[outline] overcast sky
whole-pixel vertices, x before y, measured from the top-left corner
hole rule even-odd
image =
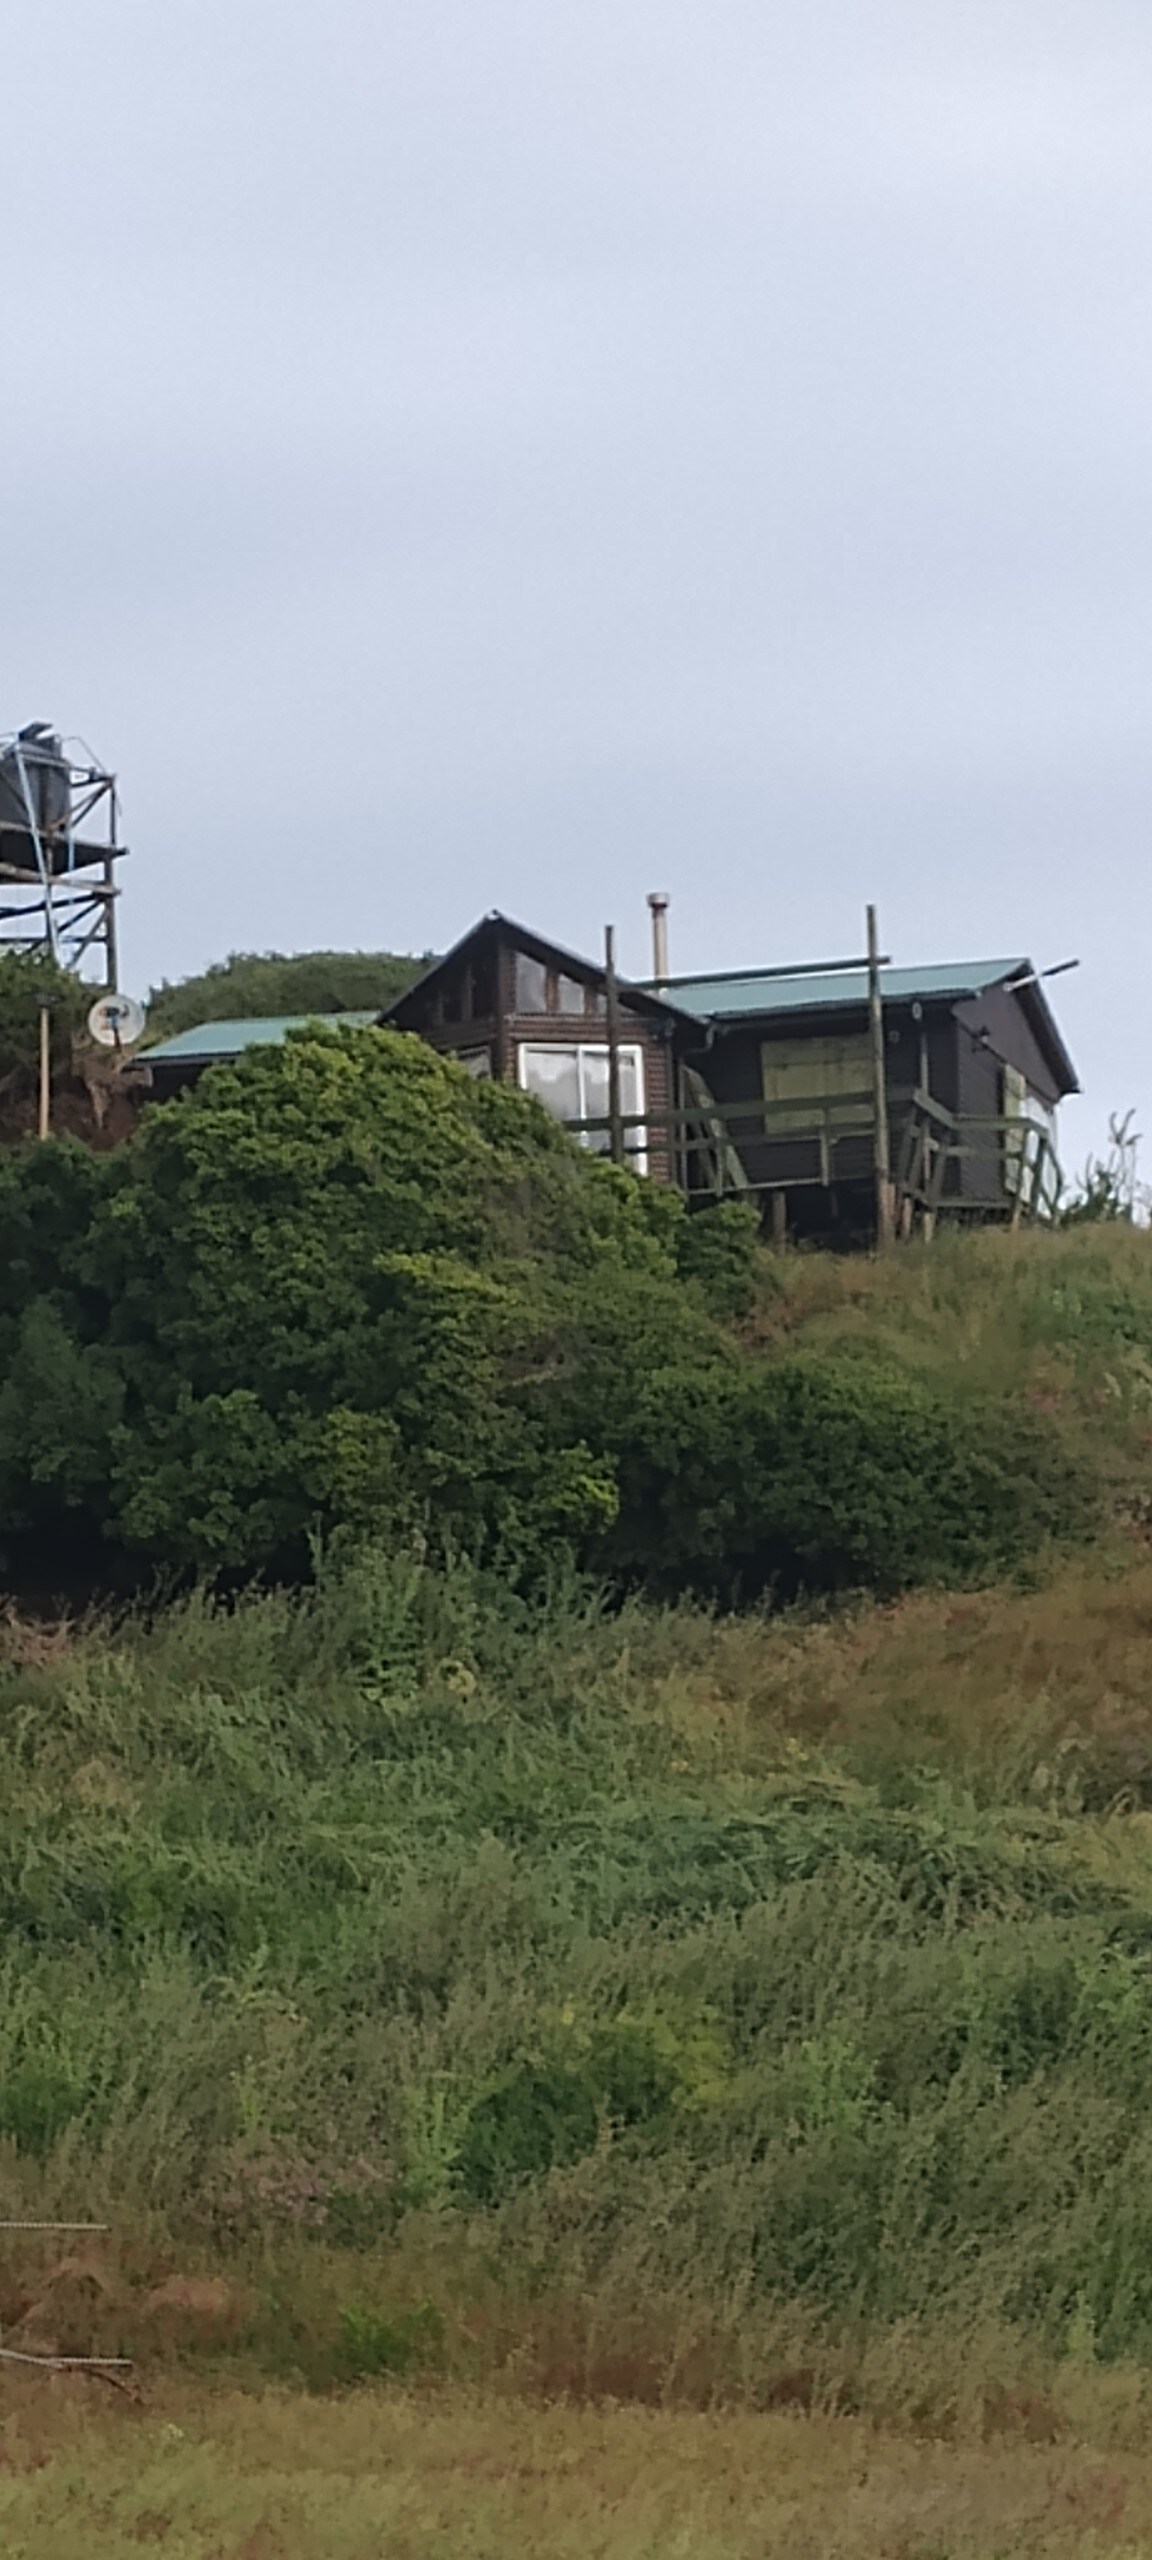
[[[843,955],[859,948],[868,897],[900,962],[1002,954],[1084,964],[1052,991],[1088,1095],[1067,1118],[1066,1151],[1080,1159],[1113,1108],[1137,1105],[1152,1153],[1152,330],[1152,12],[1144,0],[307,0],[6,0],[0,258],[4,336],[1,728],[51,718],[119,769],[132,852],[122,905],[125,982],[138,988],[239,948],[442,947],[493,905],[589,951],[615,919],[626,968],[646,966],[648,888],[670,889],[673,965],[682,969]]]

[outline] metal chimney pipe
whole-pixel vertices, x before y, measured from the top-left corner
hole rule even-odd
[[[667,917],[669,900],[667,892],[649,892],[647,901],[651,912],[652,934],[653,975],[656,981],[662,983],[667,981],[669,972],[668,937]]]

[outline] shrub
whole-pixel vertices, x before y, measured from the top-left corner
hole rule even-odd
[[[1098,1507],[1091,1471],[1073,1465],[1058,1435],[1042,1418],[1014,1406],[962,1405],[913,1378],[855,1356],[803,1352],[713,1369],[708,1375],[654,1370],[628,1416],[629,1438],[617,1450],[622,1509],[608,1549],[613,1560],[669,1589],[684,1579],[729,1600],[770,1589],[831,1591],[862,1586],[891,1593],[917,1581],[980,1578],[1014,1566],[1049,1539],[1084,1535]]]

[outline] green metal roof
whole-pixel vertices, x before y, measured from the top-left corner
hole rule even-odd
[[[154,1044],[142,1053],[149,1062],[197,1062],[233,1059],[250,1046],[280,1044],[289,1031],[317,1022],[326,1026],[369,1027],[380,1019],[377,1008],[323,1015],[313,1014],[245,1018],[204,1023]]]
[[[751,972],[644,982],[655,992],[663,994],[680,1010],[705,1020],[865,1005],[868,997],[867,972],[861,969],[839,971]],[[881,971],[881,992],[886,1001],[959,1000],[980,994],[990,986],[1030,970],[1030,962],[1020,957],[979,962],[945,964],[916,968],[886,968]]]

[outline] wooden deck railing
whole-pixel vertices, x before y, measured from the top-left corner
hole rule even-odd
[[[623,1163],[661,1155],[679,1188],[713,1197],[742,1194],[763,1198],[804,1189],[828,1189],[841,1180],[872,1180],[874,1165],[874,1116],[870,1092],[721,1103],[700,1087],[692,1103],[675,1108],[567,1121],[571,1134],[599,1142]],[[896,1231],[931,1233],[939,1219],[996,1220],[1010,1225],[1052,1218],[1063,1184],[1049,1131],[1041,1122],[1018,1116],[956,1116],[924,1091],[891,1102]],[[761,1162],[764,1149],[808,1150],[808,1159],[768,1171]],[[843,1151],[853,1144],[857,1163],[846,1166]],[[866,1162],[859,1162],[860,1141],[865,1141]],[[987,1179],[970,1179],[976,1167]]]

